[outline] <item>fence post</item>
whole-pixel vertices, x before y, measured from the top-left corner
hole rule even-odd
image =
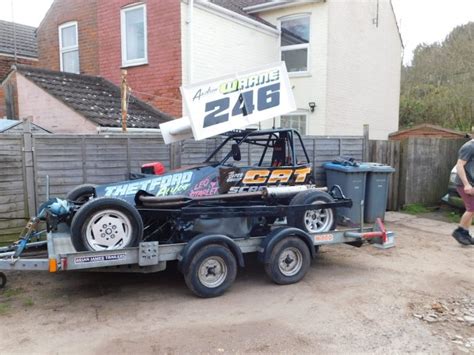
[[[31,117],[24,118],[23,146],[23,150],[24,160],[23,160],[25,175],[26,197],[28,212],[28,217],[36,216],[36,201],[35,180],[33,158],[34,146],[33,148],[31,129]]]
[[[363,149],[362,160],[367,162],[368,160],[369,162],[369,126],[368,124],[364,124],[363,127]]]

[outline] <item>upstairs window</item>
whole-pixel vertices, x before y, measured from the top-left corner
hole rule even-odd
[[[280,20],[281,36],[281,59],[285,62],[289,73],[303,73],[308,72],[309,42],[310,42],[310,19],[309,15],[304,15]]]
[[[121,9],[121,42],[122,66],[131,66],[145,64],[147,63],[147,33],[146,10],[146,4],[140,4],[138,5],[134,5]]]
[[[80,72],[79,59],[78,31],[77,22],[69,22],[59,26],[58,30],[59,34],[60,64],[60,68],[62,72],[78,73]]]

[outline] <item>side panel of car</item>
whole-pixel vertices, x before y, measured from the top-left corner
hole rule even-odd
[[[295,167],[242,167],[220,166],[206,166],[182,171],[172,172],[158,176],[151,175],[145,178],[97,186],[96,197],[115,197],[123,199],[133,204],[135,195],[140,189],[156,196],[165,196],[180,195],[194,197],[210,196],[218,194],[235,193],[257,191],[267,185],[300,185],[310,182],[312,175],[311,166],[306,165]]]

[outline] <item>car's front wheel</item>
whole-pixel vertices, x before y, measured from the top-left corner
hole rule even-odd
[[[136,209],[124,200],[113,198],[101,198],[91,200],[84,204],[74,216],[71,223],[71,236],[74,247],[79,251],[92,251],[115,250],[121,249],[137,245],[141,239],[143,231],[143,223],[140,215]]]

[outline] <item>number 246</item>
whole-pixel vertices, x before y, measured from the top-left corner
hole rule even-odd
[[[227,111],[230,106],[230,100],[228,96],[224,98],[206,103],[205,110],[207,114],[204,118],[203,126],[204,128],[225,122],[229,120],[229,113]],[[276,83],[260,88],[257,92],[257,110],[261,111],[280,105],[280,83]],[[237,101],[234,105],[231,114],[233,116],[241,115],[246,116],[252,114],[255,109],[254,103],[253,90],[240,93]]]

